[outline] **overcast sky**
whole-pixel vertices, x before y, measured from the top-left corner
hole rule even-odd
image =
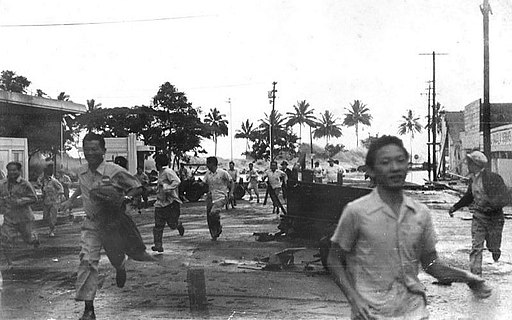
[[[277,81],[276,109],[282,113],[290,112],[298,100],[307,100],[318,114],[329,109],[342,121],[347,108],[356,98],[366,104],[374,118],[372,126],[363,130],[362,137],[372,134],[396,134],[399,120],[409,108],[425,122],[427,99],[426,95],[427,81],[432,79],[432,57],[419,54],[435,52],[448,54],[436,57],[437,100],[448,110],[462,110],[465,105],[483,96],[483,42],[481,0],[331,0],[248,1],[232,0],[128,1],[0,0],[0,58],[1,70],[11,70],[32,80],[29,90],[41,89],[55,99],[61,90],[66,92],[74,102],[85,104],[87,99],[94,99],[105,107],[129,107],[143,104],[148,105],[162,83],[168,81],[186,94],[192,105],[207,111],[214,106],[230,117],[228,98],[232,101],[233,130],[237,130],[245,119],[256,122],[272,109],[266,94]],[[491,102],[512,102],[512,2],[508,0],[489,0],[494,13],[490,18]],[[343,138],[333,142],[355,147],[354,128],[343,128]],[[230,152],[229,138],[221,138],[218,155],[229,158]],[[415,140],[415,153],[424,153],[426,139],[424,134]],[[235,139],[233,153],[236,158],[244,151],[245,142]],[[11,26],[17,25],[64,24],[81,23],[77,25],[37,26]],[[213,143],[205,142],[206,150],[213,154]],[[317,140],[317,144],[324,146],[326,140]]]

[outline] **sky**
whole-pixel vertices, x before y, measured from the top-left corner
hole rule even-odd
[[[445,53],[436,57],[436,99],[449,111],[463,110],[464,106],[483,96],[483,26],[480,6],[483,0],[357,0],[246,0],[162,0],[144,1],[0,0],[0,68],[25,76],[32,82],[29,91],[41,89],[54,99],[64,90],[73,102],[85,104],[87,99],[94,99],[104,107],[127,107],[150,104],[160,85],[168,81],[185,94],[194,107],[200,107],[205,114],[212,108],[218,108],[230,121],[235,132],[247,118],[256,124],[272,110],[267,93],[277,81],[275,109],[286,116],[300,100],[307,100],[318,117],[327,109],[341,121],[354,99],[360,100],[368,107],[373,118],[371,127],[362,127],[360,139],[371,135],[396,134],[401,117],[410,109],[426,125],[428,80],[432,80],[432,56],[422,53]],[[512,102],[512,0],[489,0],[493,13],[490,18],[490,102]],[[245,140],[235,139],[220,137],[217,155],[228,159],[232,153],[237,159],[245,149]],[[356,147],[355,128],[343,126],[343,136],[330,142],[341,143],[350,149]],[[413,139],[413,153],[426,157],[426,132]],[[213,142],[205,139],[203,146],[211,156],[214,151]],[[307,141],[308,128],[303,128],[303,139]],[[313,141],[323,147],[325,139]],[[409,136],[403,136],[404,142],[409,146]]]

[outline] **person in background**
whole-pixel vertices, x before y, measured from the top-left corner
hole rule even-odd
[[[185,230],[179,219],[180,215],[180,207],[182,203],[179,197],[178,189],[181,181],[175,172],[168,167],[169,159],[165,154],[158,154],[155,158],[155,163],[159,172],[157,184],[157,198],[154,205],[155,209],[154,215],[155,225],[153,229],[154,245],[151,249],[160,253],[164,251],[162,237],[163,239],[163,231],[167,223],[171,230],[177,230],[180,236],[184,235]]]
[[[317,183],[321,183],[323,182],[324,172],[323,168],[320,165],[319,161],[315,161],[313,170],[314,176],[314,182]]]
[[[287,180],[288,182],[289,181],[292,175],[292,170],[288,168],[288,164],[287,161],[282,161],[281,164],[281,171],[282,171],[286,174],[287,178]],[[283,197],[286,202],[287,199],[287,182],[286,183],[283,180],[282,187]]]
[[[125,157],[121,156],[116,156],[114,160],[114,163],[118,165],[127,170],[128,170],[128,161]]]
[[[250,197],[249,201],[253,201],[252,191],[254,191],[257,201],[258,204],[260,202],[259,197],[258,184],[259,176],[258,172],[254,169],[254,167],[253,163],[249,163],[249,170],[247,174],[248,185],[247,189]]]
[[[367,152],[366,161],[369,174],[374,177],[377,187],[369,194],[349,203],[344,209],[331,241],[331,246],[328,257],[328,266],[335,281],[345,295],[352,309],[352,319],[428,319],[429,315],[426,305],[426,294],[424,285],[418,278],[420,264],[425,272],[438,279],[440,283],[465,282],[482,298],[488,297],[492,292],[482,278],[460,269],[450,267],[442,263],[438,257],[436,249],[436,237],[431,215],[427,207],[405,195],[403,189],[408,169],[408,153],[400,139],[393,136],[382,136],[372,142]]]
[[[339,170],[338,166],[334,164],[334,160],[331,158],[328,159],[328,164],[329,164],[325,169],[325,174],[326,182],[329,183],[337,183],[338,179],[338,174]]]
[[[263,181],[268,180],[268,186],[269,194],[272,200],[273,204],[273,213],[279,214],[280,208],[284,202],[281,191],[282,191],[282,184],[287,182],[287,174],[277,168],[277,161],[271,161],[270,165],[270,169],[266,171],[263,177]]]
[[[57,216],[61,201],[61,198],[64,191],[63,187],[59,181],[53,176],[53,165],[49,165],[44,168],[42,178],[40,184],[42,192],[43,204],[43,218],[47,223],[49,227],[49,237],[55,237],[55,228],[57,221]]]
[[[233,196],[234,188],[235,186],[231,176],[228,172],[222,169],[218,168],[218,159],[215,157],[208,157],[206,163],[208,170],[204,177],[204,181],[208,187],[208,191],[206,199],[206,203],[207,221],[212,241],[216,241],[222,232],[221,219],[220,213]]]
[[[58,171],[56,177],[57,179],[61,184],[63,188],[63,195],[65,200],[69,199],[69,188],[72,182],[70,177],[63,171]]]
[[[191,185],[193,181],[192,170],[188,169],[187,168],[185,164],[186,163],[181,163],[180,166],[178,173],[178,176],[181,182],[179,186],[179,196],[183,203],[184,202],[189,202],[189,200],[185,195],[185,191]]]
[[[143,167],[138,167],[135,176],[140,183],[142,187],[141,192],[141,194],[134,198],[134,201],[140,215],[141,211],[142,205],[142,199],[144,202],[144,208],[148,208],[148,196],[149,178],[145,172],[144,173]]]
[[[238,184],[240,176],[239,170],[235,168],[235,165],[233,161],[230,161],[229,164],[229,168],[227,172],[229,173],[232,178],[234,183],[235,189],[238,187]],[[234,196],[233,197],[230,202],[231,202],[231,204],[232,208],[236,207],[236,200]]]
[[[488,161],[487,157],[480,151],[474,151],[466,155],[466,160],[471,180],[466,193],[462,198],[449,209],[450,216],[453,217],[453,213],[462,207],[469,206],[473,216],[471,228],[472,242],[472,249],[470,253],[470,270],[475,274],[482,276],[482,254],[485,240],[487,247],[492,254],[493,259],[496,263],[501,255],[501,243],[504,224],[504,218],[503,207],[510,203],[510,193],[502,178],[499,174],[492,172],[486,168]]]
[[[9,162],[6,167],[7,171],[7,178],[0,182],[0,206],[4,215],[4,219],[0,234],[1,247],[5,257],[8,266],[12,266],[12,254],[14,243],[18,232],[21,234],[23,241],[34,246],[34,248],[38,248],[40,244],[37,234],[33,230],[33,223],[35,219],[31,207],[37,200],[36,192],[30,182],[21,177],[22,167],[21,163],[17,162]]]
[[[100,252],[103,245],[101,235],[99,213],[102,209],[100,204],[91,199],[91,191],[104,187],[113,186],[124,193],[127,198],[137,196],[140,192],[140,184],[136,178],[121,166],[104,160],[106,150],[104,137],[94,133],[87,133],[83,140],[83,151],[87,164],[81,167],[78,176],[79,186],[70,198],[60,206],[64,210],[71,208],[75,199],[81,196],[86,216],[82,223],[81,230],[81,250],[79,255],[80,261],[77,272],[75,301],[85,301],[85,308],[80,320],[95,320],[94,301],[99,283],[98,273],[99,269]],[[123,288],[126,281],[125,256],[121,259],[109,260],[116,270],[116,283],[118,287]]]

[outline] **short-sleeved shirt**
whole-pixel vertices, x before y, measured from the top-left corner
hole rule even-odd
[[[418,277],[420,265],[420,259],[423,255],[435,252],[436,237],[430,213],[427,207],[405,196],[401,206],[398,218],[389,206],[382,201],[376,188],[372,193],[349,203],[343,212],[331,241],[338,244],[347,256],[347,270],[355,290],[364,298],[381,309],[383,313],[391,313],[403,307],[412,296],[425,296],[425,289]]]
[[[279,169],[277,169],[273,171],[269,169],[266,172],[264,177],[268,177],[268,180],[271,187],[273,189],[281,188],[282,187],[282,183],[287,179],[286,173],[285,173]]]
[[[233,180],[230,174],[226,171],[222,169],[218,168],[215,173],[214,173],[209,170],[205,175],[204,180],[207,184],[213,200],[221,198],[225,198],[228,194],[230,185]]]
[[[322,178],[324,173],[324,171],[322,167],[318,166],[319,167],[314,167],[313,170],[315,178]]]
[[[45,178],[44,175],[41,181],[42,187],[43,200],[45,205],[51,205],[60,203],[60,197],[63,193],[63,187],[61,183],[56,179],[53,176]]]
[[[232,170],[228,169],[227,171],[230,175],[235,183],[237,183],[239,180],[240,175],[239,174],[239,170],[235,168]]]
[[[15,182],[11,182],[7,179],[0,181],[0,198],[3,198],[0,201],[4,215],[4,222],[15,223],[21,223],[35,220],[30,204],[35,203],[37,200],[36,192],[30,182],[20,177]],[[18,205],[10,204],[7,200],[8,198],[15,200],[19,199],[23,200],[24,204]]]
[[[330,165],[325,168],[325,171],[327,182],[337,182],[338,178],[338,174],[340,171],[340,167],[337,165],[330,166]]]
[[[165,207],[171,204],[176,201],[181,204],[182,202],[179,197],[178,188],[181,182],[180,178],[177,175],[173,170],[167,167],[163,167],[159,172],[158,180],[157,185],[157,198],[154,207]]]
[[[472,176],[472,182],[471,189],[473,197],[474,204],[476,207],[485,208],[489,206],[489,198],[487,194],[485,192],[482,179],[482,173],[483,169],[480,171]]]
[[[253,183],[257,183],[259,175],[255,168],[248,170],[248,176],[247,174],[248,180],[249,182]]]
[[[141,186],[140,182],[131,174],[125,169],[120,166],[113,163],[103,161],[93,172],[86,164],[80,168],[78,177],[80,190],[84,208],[87,217],[93,220],[101,209],[99,205],[90,199],[90,191],[97,188],[108,185],[111,185],[125,192]]]

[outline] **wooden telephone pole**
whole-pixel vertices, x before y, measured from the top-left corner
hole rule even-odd
[[[277,90],[275,89],[277,82],[272,82],[273,88],[271,92],[271,96],[269,95],[272,100],[272,111],[269,118],[270,132],[270,161],[274,161],[274,128],[275,108],[275,102],[276,94]]]
[[[483,25],[484,47],[484,88],[482,109],[481,120],[481,129],[483,132],[483,141],[484,153],[490,161],[491,157],[491,146],[490,127],[491,123],[490,108],[490,95],[489,72],[489,13],[493,14],[488,0],[484,0],[482,6],[481,4],[480,9],[483,15]]]

